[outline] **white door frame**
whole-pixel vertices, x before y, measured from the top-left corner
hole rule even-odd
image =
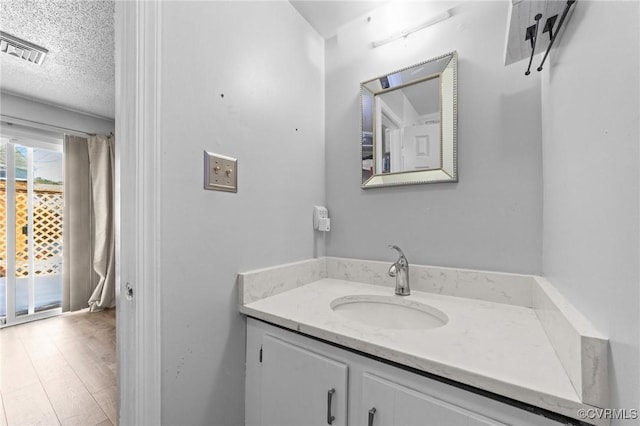
[[[118,424],[123,425],[161,425],[161,336],[160,187],[161,167],[160,154],[160,43],[161,3],[155,1],[116,1],[115,28],[116,100],[116,270],[118,385]]]

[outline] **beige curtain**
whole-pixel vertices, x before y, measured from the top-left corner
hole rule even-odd
[[[67,135],[64,142],[65,192],[63,267],[63,311],[71,311],[90,307],[92,312],[115,306],[115,272],[114,195],[114,136],[91,136],[87,138]]]

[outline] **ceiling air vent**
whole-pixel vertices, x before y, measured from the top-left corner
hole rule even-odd
[[[48,51],[48,50],[29,42],[18,38],[4,32],[0,31],[0,51],[6,53],[35,64],[41,65]]]

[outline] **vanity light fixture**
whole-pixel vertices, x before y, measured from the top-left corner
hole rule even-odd
[[[373,47],[375,48],[402,38],[405,38],[414,33],[445,20],[453,16],[450,9],[439,14],[416,26],[405,29],[386,38],[382,40],[376,41],[373,42]]]

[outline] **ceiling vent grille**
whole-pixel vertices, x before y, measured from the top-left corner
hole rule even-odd
[[[41,65],[48,51],[48,50],[29,42],[18,38],[4,32],[0,31],[0,51],[35,64]]]

